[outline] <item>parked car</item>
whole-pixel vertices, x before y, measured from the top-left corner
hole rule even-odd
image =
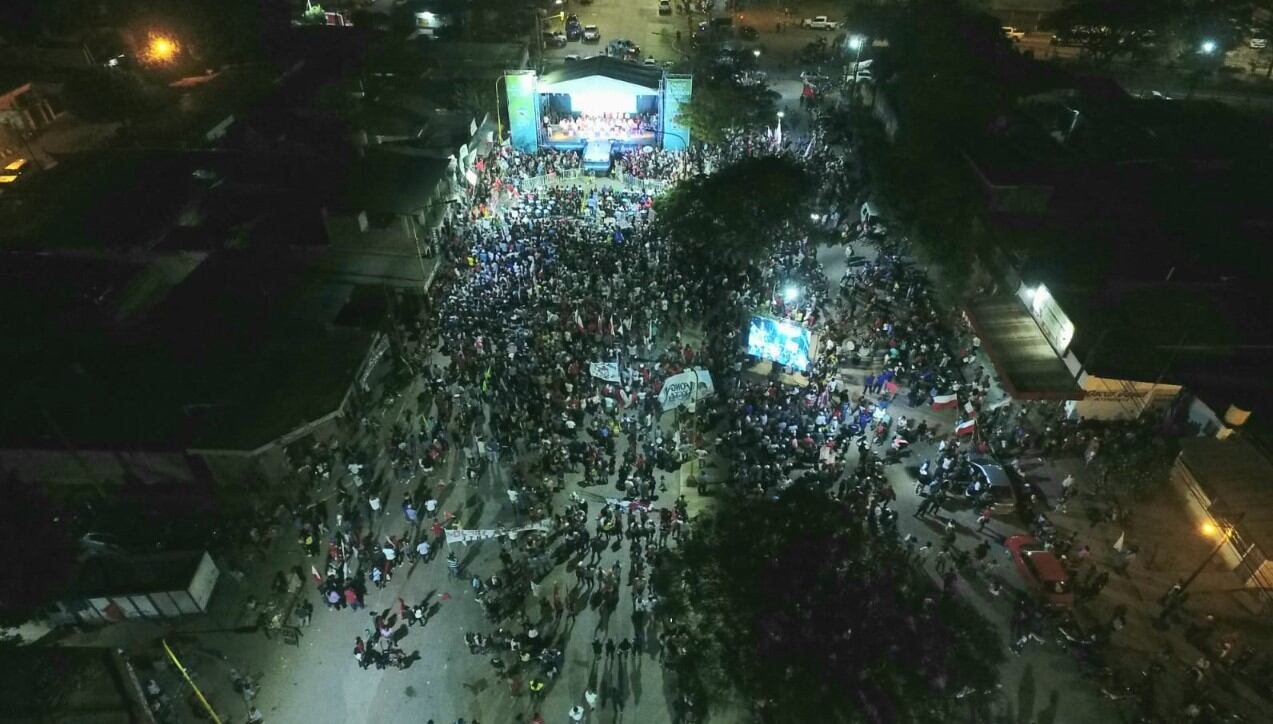
[[[643,62],[643,65],[648,66],[657,66],[658,64],[657,60],[652,56],[647,56]]]
[[[801,26],[806,29],[827,30],[833,30],[839,28],[839,22],[830,20],[828,16],[822,15],[811,18],[807,18],[802,21]]]
[[[578,54],[569,54],[564,57],[564,62],[574,62],[580,60],[581,56]]]
[[[1013,41],[1019,41],[1025,38],[1025,32],[1013,26],[1002,26],[1001,30],[1007,38]]]
[[[546,40],[547,45],[550,47],[558,48],[566,46],[568,41],[566,34],[561,32],[554,32],[549,35]]]
[[[965,493],[971,495],[986,495],[991,502],[990,507],[996,510],[1014,508],[1016,500],[1016,489],[1007,470],[994,458],[984,455],[971,455],[968,460],[969,473],[972,479]]]
[[[1068,608],[1073,605],[1074,596],[1069,583],[1067,574],[1059,559],[1032,536],[1028,535],[1017,535],[1006,538],[1004,545],[1009,551],[1020,575],[1033,595],[1046,606],[1054,608]]]
[[[607,47],[607,55],[623,59],[635,60],[640,58],[641,54],[641,48],[628,39],[617,39],[610,41]]]
[[[659,0],[658,7],[658,15],[672,15],[672,6],[670,0]]]
[[[588,42],[590,43],[599,42],[601,37],[598,27],[595,25],[584,25],[582,36],[583,42]]]
[[[579,40],[583,32],[583,27],[576,14],[570,14],[566,17],[565,24],[565,33],[568,41],[572,41]]]

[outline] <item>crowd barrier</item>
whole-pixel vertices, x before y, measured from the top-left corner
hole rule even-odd
[[[523,191],[538,191],[555,186],[578,183],[581,179],[594,178],[599,181],[617,182],[628,190],[637,190],[653,195],[661,194],[669,188],[671,183],[662,179],[643,179],[625,175],[619,179],[611,176],[602,176],[592,177],[586,176],[582,169],[571,169],[553,174],[523,178],[517,182],[518,188]]]

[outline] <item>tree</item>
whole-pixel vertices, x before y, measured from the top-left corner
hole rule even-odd
[[[498,110],[496,82],[471,80],[466,80],[455,83],[452,89],[451,96],[453,106],[472,114],[479,121],[484,117]]]
[[[661,595],[660,615],[674,620],[675,649],[669,659],[683,690],[710,705],[713,695],[728,697],[734,693],[757,704],[762,721],[907,722],[959,720],[961,712],[952,711],[955,693],[969,687],[981,693],[994,689],[1003,653],[992,625],[957,597],[937,591],[925,574],[913,566],[894,535],[868,532],[846,504],[799,485],[775,501],[768,498],[728,498],[696,520],[693,534],[681,547],[664,553],[654,578]]]
[[[708,175],[701,175],[683,182],[657,201],[656,211],[658,222],[676,245],[699,268],[708,269],[718,266],[738,270],[768,254],[774,243],[783,233],[797,233],[788,227],[809,217],[805,209],[812,196],[812,180],[799,162],[788,156],[749,157]]]
[[[0,476],[0,549],[8,552],[5,564],[5,584],[0,587],[0,625],[18,625],[30,619],[49,603],[70,583],[73,573],[76,548],[65,519],[59,522],[52,504],[39,486],[23,483],[13,473]]]
[[[693,139],[708,143],[717,143],[723,140],[729,130],[755,130],[775,123],[778,94],[763,84],[741,85],[732,81],[704,84],[694,89],[690,102],[683,106],[676,121],[689,130]]]

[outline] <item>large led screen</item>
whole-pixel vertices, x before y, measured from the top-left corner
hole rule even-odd
[[[812,348],[812,335],[808,329],[793,323],[764,316],[753,316],[750,323],[747,345],[747,354],[780,363],[796,370],[806,371],[809,365]]]

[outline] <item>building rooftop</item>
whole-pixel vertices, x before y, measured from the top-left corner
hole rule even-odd
[[[91,153],[61,162],[56,168],[37,175],[0,197],[0,250],[74,250],[107,253],[150,248],[177,219],[183,208],[203,191],[201,183],[193,177],[194,162],[180,153],[114,150]]]
[[[41,327],[11,332],[10,357],[17,379],[25,380],[0,399],[0,444],[10,447],[50,448],[72,444],[85,449],[255,449],[302,424],[338,408],[370,345],[371,333],[331,325],[353,287],[326,281],[327,274],[311,269],[306,254],[271,249],[216,252],[124,330],[92,321],[73,331],[64,328],[52,314]]]
[[[1057,400],[1080,399],[1082,395],[1071,372],[1057,355],[1035,321],[1015,297],[997,297],[975,301],[965,306],[965,311],[994,366],[1006,391],[1017,399],[1053,399]]]
[[[595,56],[565,64],[561,67],[543,75],[539,83],[541,88],[589,77],[599,76],[655,90],[659,88],[663,73],[661,69],[606,56]]]

